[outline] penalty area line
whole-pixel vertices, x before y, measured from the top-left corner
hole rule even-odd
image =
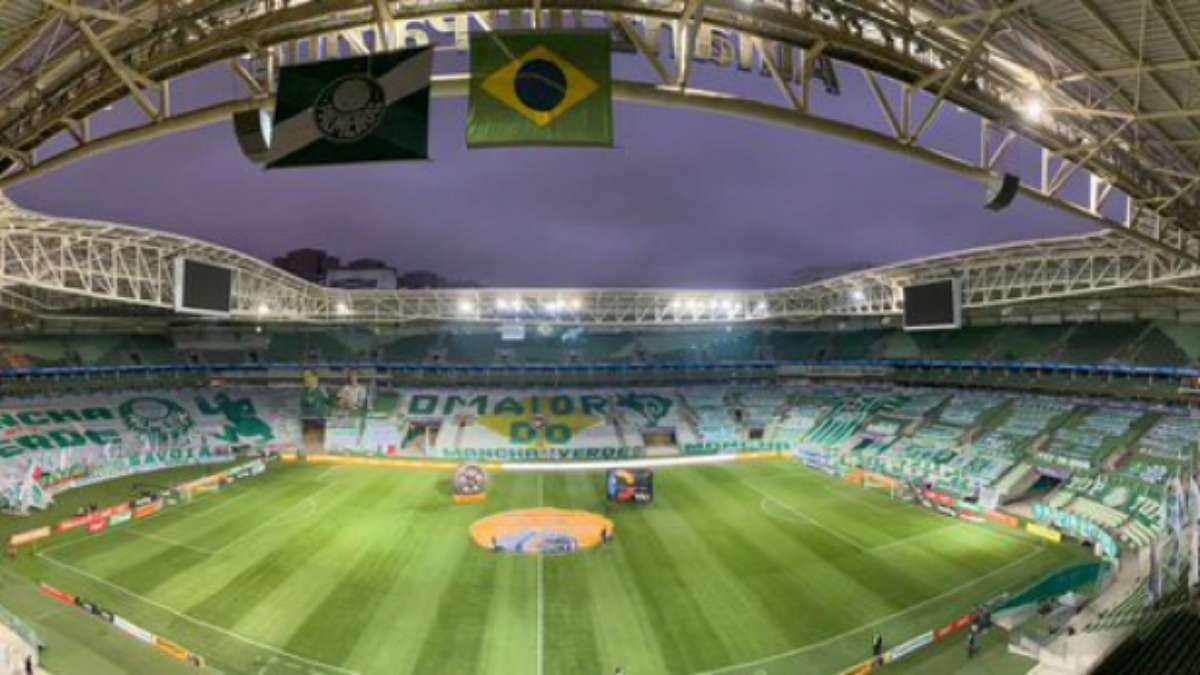
[[[208,549],[198,547],[166,537],[162,537],[151,533],[142,532],[134,528],[125,528],[117,531],[118,532],[131,535],[168,546],[186,549],[196,553],[208,556],[212,556],[214,552]]]
[[[297,655],[233,632],[229,630],[194,617],[132,591],[124,587],[40,552],[36,556],[54,565],[133,598],[176,617],[244,643],[312,666],[348,675],[362,675],[357,672]]]
[[[310,515],[316,513],[319,501],[316,496],[336,484],[334,483],[327,483],[315,491],[266,520],[259,523],[252,528],[212,551],[213,555],[217,555],[246,540],[252,535],[258,532],[280,524],[294,522],[290,519],[297,507],[304,506],[308,507]]]
[[[866,551],[867,547],[824,525],[797,508],[765,492],[748,481],[743,480],[742,483],[768,501],[777,504],[789,512],[855,549],[861,552]],[[760,510],[766,511],[760,505]]]
[[[826,646],[844,638],[899,618],[916,610],[945,599],[1011,568],[1024,563],[1046,551],[1046,548],[1039,547],[1019,558],[990,572],[966,582],[939,595],[932,597],[894,613],[856,627],[839,634],[814,643],[766,657],[707,671],[702,671],[695,675],[718,675],[756,666],[761,666],[778,660],[795,656]]]

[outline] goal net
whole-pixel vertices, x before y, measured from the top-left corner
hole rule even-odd
[[[869,472],[864,472],[862,485],[865,490],[876,490],[886,492],[890,498],[897,498],[898,481],[886,476]]]

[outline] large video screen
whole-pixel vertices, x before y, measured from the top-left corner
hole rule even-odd
[[[646,469],[611,469],[607,472],[606,483],[606,492],[608,501],[618,503],[628,503],[647,504],[652,502],[654,498],[654,478],[653,471]]]
[[[183,258],[175,260],[175,310],[182,312],[222,315],[228,315],[231,308],[232,284],[232,270],[222,267]]]
[[[955,278],[908,286],[903,289],[904,303],[904,330],[922,330],[955,329],[961,327],[961,301],[959,283]]]

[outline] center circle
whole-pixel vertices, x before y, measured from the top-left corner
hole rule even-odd
[[[517,99],[528,108],[538,112],[549,112],[558,107],[565,98],[567,89],[567,79],[565,73],[557,64],[545,59],[531,59],[520,67],[515,77],[514,88]]]
[[[497,513],[477,521],[470,526],[470,536],[477,545],[494,552],[522,555],[562,555],[587,550],[602,544],[614,537],[614,525],[611,520],[590,512],[542,507]]]

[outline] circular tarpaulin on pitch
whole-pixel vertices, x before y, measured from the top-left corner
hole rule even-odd
[[[470,535],[478,546],[500,552],[529,555],[562,555],[592,548],[602,543],[605,536],[611,537],[615,527],[611,520],[590,512],[549,508],[537,508],[504,512],[487,517],[475,522],[470,528]]]

